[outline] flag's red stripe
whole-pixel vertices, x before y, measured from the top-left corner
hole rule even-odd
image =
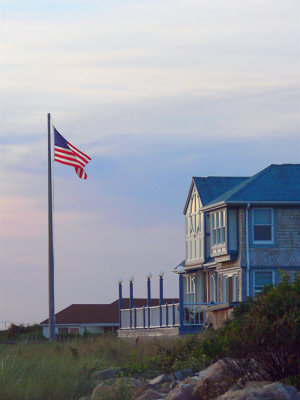
[[[67,150],[63,149],[60,147],[55,147],[55,154],[58,154],[62,156],[62,157],[66,157],[64,156],[67,155],[72,158],[76,158],[84,167],[89,161],[87,161],[82,157],[79,155],[75,153],[71,150]]]
[[[87,164],[85,164],[79,160],[78,159],[78,158],[73,156],[69,157],[57,154],[55,154],[55,160],[59,161],[59,160],[63,159],[61,160],[73,161],[77,164],[83,167],[86,165]]]
[[[87,179],[87,175],[83,169],[84,168],[80,168],[76,167],[75,170],[78,176],[82,179]]]
[[[64,160],[55,159],[55,161],[59,162],[63,164],[75,167],[79,168],[77,167],[81,167],[80,168],[82,167],[78,165],[78,163],[64,161]]]
[[[85,165],[89,162],[89,159],[85,158],[76,152],[76,150],[72,151],[74,155],[78,158],[79,158],[84,161]]]
[[[85,157],[89,160],[91,160],[91,158],[87,155],[78,149],[73,145],[71,143],[67,142],[69,146],[70,146],[80,153],[81,155]]]
[[[84,157],[78,153],[74,148],[74,150],[72,149],[73,154],[77,157],[83,160],[85,164],[86,165],[90,160],[88,158]]]
[[[85,165],[76,158],[68,157],[64,157],[58,156],[56,155],[54,159],[56,161],[65,161],[74,163],[74,165],[76,165],[80,167],[84,167]]]

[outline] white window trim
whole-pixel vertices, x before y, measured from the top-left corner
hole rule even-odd
[[[211,247],[213,248],[224,247],[226,244],[226,239],[227,219],[227,213],[226,209],[222,209],[211,213],[210,216],[210,224],[211,230],[210,228],[211,240]],[[221,232],[223,228],[224,230],[224,242],[217,243],[213,244],[213,236],[214,238],[213,232],[218,230],[219,229],[220,231],[220,239],[221,237]],[[219,227],[218,228],[214,228],[215,224],[215,215],[218,214],[219,223]],[[223,224],[222,226],[220,222],[221,212],[223,215]],[[217,233],[216,236],[217,238]]]
[[[275,284],[275,271],[273,270],[269,270],[261,269],[259,270],[257,269],[253,271],[253,294],[255,297],[255,294],[260,293],[263,287],[262,285],[260,290],[256,290],[255,287],[256,287],[255,280],[255,275],[258,271],[258,273],[267,272],[271,272],[272,274],[272,284]]]
[[[185,226],[186,236],[185,234],[186,242],[186,260],[188,261],[201,260],[203,257],[203,243],[204,227],[203,214],[200,210],[201,206],[201,201],[198,193],[195,187],[190,198],[190,202],[185,218]],[[197,256],[197,250],[198,249],[199,253]],[[195,204],[195,207],[192,206]]]
[[[274,209],[270,207],[254,207],[252,210],[252,240],[253,244],[274,244]],[[254,214],[256,209],[272,210],[271,211],[271,235],[272,239],[270,240],[255,240],[254,237],[254,225],[255,227],[254,220]]]
[[[188,275],[185,277],[186,281],[186,287],[185,294],[195,294],[195,276]]]

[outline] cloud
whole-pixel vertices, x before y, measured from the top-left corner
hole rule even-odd
[[[165,281],[168,295],[177,295],[177,279],[168,271],[183,259],[183,223],[182,210],[192,175],[251,175],[271,163],[299,162],[299,46],[298,1],[265,0],[237,1],[184,0],[120,1],[18,1],[3,1],[1,16],[1,113],[1,225],[5,226],[1,239],[1,318],[24,322],[36,321],[46,317],[47,295],[47,113],[51,112],[56,127],[69,141],[92,157],[92,162],[87,166],[88,180],[82,183],[72,169],[56,164],[54,168],[57,310],[74,302],[113,301],[117,296],[115,282],[120,273],[126,277],[133,272],[136,276],[135,294],[145,296],[145,272],[163,269],[170,274]]]

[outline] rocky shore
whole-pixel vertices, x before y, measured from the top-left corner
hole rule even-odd
[[[258,381],[246,381],[240,378],[237,382],[230,370],[226,369],[224,363],[220,360],[202,371],[195,373],[191,370],[186,370],[178,371],[172,374],[162,374],[150,379],[146,374],[140,375],[133,377],[127,376],[127,369],[117,368],[113,368],[96,371],[91,376],[95,386],[91,397],[83,397],[78,400],[107,400],[111,399],[156,400],[164,399],[167,400],[208,400],[212,399],[221,400],[300,400],[300,394],[294,387],[286,385],[280,382]]]

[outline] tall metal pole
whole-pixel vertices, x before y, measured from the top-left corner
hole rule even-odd
[[[49,341],[55,341],[55,329],[54,306],[54,266],[53,243],[53,229],[52,206],[52,182],[51,159],[51,120],[50,113],[48,113],[48,274],[49,296]]]

